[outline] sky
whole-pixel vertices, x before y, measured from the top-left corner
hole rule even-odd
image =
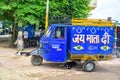
[[[97,0],[97,7],[89,13],[92,14],[89,18],[102,19],[107,19],[107,17],[112,17],[113,20],[116,20],[120,22],[120,0]]]

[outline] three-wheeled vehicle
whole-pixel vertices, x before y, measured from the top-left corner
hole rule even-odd
[[[112,52],[114,41],[114,28],[111,21],[104,20],[84,19],[73,19],[72,21],[72,25],[54,24],[53,24],[49,26],[47,31],[46,32],[42,37],[40,40],[40,47],[35,50],[31,52],[32,58],[31,56],[31,61],[33,65],[41,65],[41,64],[43,61],[43,59],[47,61],[56,62],[68,62],[66,61],[79,62],[81,65],[82,63],[82,70],[88,72],[90,72],[94,70],[96,65],[95,62],[96,61],[112,59]],[[67,68],[71,68],[71,67],[68,63]]]

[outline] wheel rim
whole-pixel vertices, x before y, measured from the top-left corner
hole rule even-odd
[[[67,66],[66,64],[66,68],[69,69],[72,67],[68,65]]]
[[[42,62],[41,61],[39,57],[35,57],[34,60],[35,64],[36,63]]]
[[[92,63],[88,63],[86,66],[86,70],[89,71],[93,70],[94,66]]]

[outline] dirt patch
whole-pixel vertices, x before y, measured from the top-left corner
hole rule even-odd
[[[44,61],[42,65],[40,66],[33,66],[30,61],[30,58],[32,57],[27,57],[21,56],[23,57],[15,56],[16,49],[12,49],[8,48],[0,47],[0,80],[120,80],[120,59],[115,58],[111,60],[107,61],[104,61],[98,62],[97,67],[95,71],[96,72],[87,73],[89,72],[84,72],[80,69],[79,65],[76,66],[69,70],[65,68],[62,65],[64,64],[60,63],[53,63]],[[29,49],[24,50],[30,52],[33,48]]]
[[[4,40],[6,41],[0,41],[0,47],[8,48],[9,46],[9,40]]]

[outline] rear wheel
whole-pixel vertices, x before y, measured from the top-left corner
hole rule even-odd
[[[70,69],[74,66],[76,66],[76,62],[67,62],[67,64],[66,62],[64,66],[68,69]]]
[[[82,67],[83,71],[88,72],[92,72],[95,68],[95,62],[93,61],[86,61],[83,65]]]
[[[34,55],[31,57],[31,63],[36,66],[38,66],[42,64],[43,60],[44,59],[40,56]]]
[[[33,47],[37,45],[36,40],[32,40],[31,43],[32,48]]]

